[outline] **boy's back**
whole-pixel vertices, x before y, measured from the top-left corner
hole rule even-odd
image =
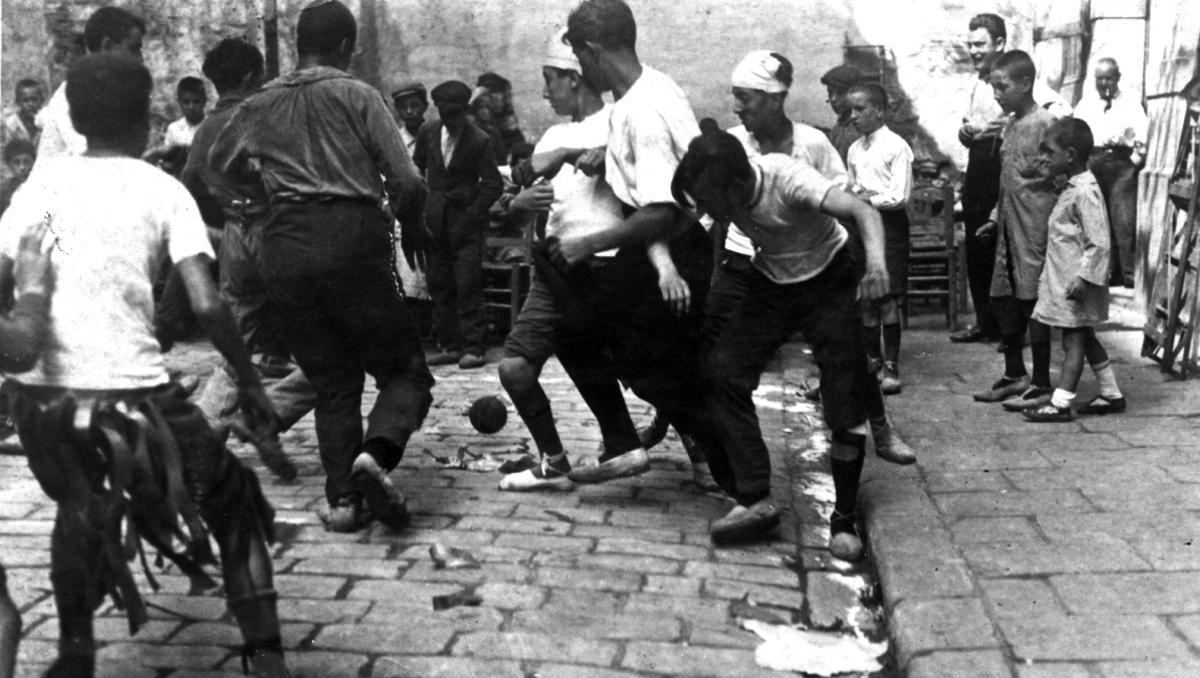
[[[56,278],[49,339],[38,368],[19,378],[23,383],[87,389],[139,389],[165,384],[168,379],[153,328],[152,281],[166,251],[175,263],[196,254],[213,254],[195,203],[180,183],[144,161],[128,157],[64,157],[47,159],[19,192],[0,223],[5,255],[15,258],[19,237],[30,225],[48,218],[57,249],[52,258]]]

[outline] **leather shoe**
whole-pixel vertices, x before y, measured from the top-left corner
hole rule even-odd
[[[1097,396],[1089,402],[1078,407],[1077,414],[1084,415],[1102,415],[1121,412],[1125,411],[1127,405],[1125,397],[1109,398],[1102,396]]]
[[[915,453],[892,429],[886,418],[881,422],[871,420],[871,428],[876,454],[886,461],[900,465],[910,465],[917,461]]]
[[[853,513],[847,515],[839,513],[835,510],[831,516],[831,535],[829,545],[829,551],[833,557],[848,562],[855,562],[862,558],[864,546],[857,529],[857,515]]]
[[[429,366],[439,366],[456,364],[462,356],[461,352],[455,351],[440,350],[426,356],[426,364]]]
[[[361,493],[375,519],[394,529],[405,528],[409,520],[405,498],[391,480],[386,472],[369,452],[364,451],[359,453],[352,466],[351,481],[355,489]]]
[[[458,367],[461,369],[475,369],[483,367],[488,363],[482,355],[470,353],[464,353],[458,361]]]
[[[961,331],[950,334],[950,341],[957,343],[973,343],[985,341],[988,339],[983,330],[983,329],[976,325]]]
[[[1074,414],[1070,407],[1064,408],[1057,407],[1052,402],[1048,402],[1039,406],[1026,409],[1022,413],[1025,418],[1029,421],[1037,423],[1054,422],[1071,422],[1074,418]]]
[[[726,544],[760,538],[780,524],[782,510],[768,497],[748,506],[736,505],[724,516],[714,521],[711,526],[710,535],[712,542],[716,544]]]
[[[574,482],[583,484],[600,483],[619,478],[635,476],[644,473],[650,469],[650,461],[648,453],[643,449],[639,448],[624,453],[594,465],[575,467],[568,473],[568,477]]]
[[[1031,387],[1026,390],[1017,398],[1009,399],[1002,403],[1002,407],[1008,411],[1021,412],[1033,408],[1037,408],[1049,402],[1053,394],[1053,389],[1042,387]]]
[[[999,402],[1011,397],[1019,395],[1025,392],[1030,387],[1030,380],[1027,375],[1018,379],[1014,379],[1002,378],[994,383],[990,389],[973,395],[974,400],[978,402]]]

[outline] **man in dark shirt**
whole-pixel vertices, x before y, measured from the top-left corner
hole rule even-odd
[[[408,523],[404,498],[386,474],[398,464],[410,435],[419,428],[430,405],[433,380],[425,364],[414,320],[407,308],[392,263],[392,220],[380,207],[384,190],[404,230],[406,255],[421,247],[419,211],[425,191],[381,93],[346,73],[354,52],[358,25],[344,4],[332,0],[310,4],[301,11],[297,26],[298,70],[266,84],[261,92],[244,101],[215,141],[209,156],[209,166],[240,181],[253,174],[248,161],[255,159],[268,200],[259,269],[272,302],[284,316],[288,347],[317,392],[316,430],[326,481],[327,510],[320,512],[330,530],[354,531],[364,526],[363,499],[376,519],[395,529]],[[364,371],[375,377],[380,391],[363,434],[361,407]]]
[[[483,354],[486,328],[482,276],[483,255],[489,208],[503,193],[503,181],[497,168],[493,139],[469,121],[466,114],[471,92],[466,83],[448,80],[434,88],[431,95],[441,120],[426,123],[418,133],[414,161],[426,178],[430,191],[425,211],[426,223],[433,237],[426,280],[434,303],[434,332],[440,350],[429,358],[429,365],[457,364],[462,369],[480,368],[486,364]]]

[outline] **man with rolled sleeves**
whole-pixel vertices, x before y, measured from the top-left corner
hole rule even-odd
[[[827,101],[837,116],[837,121],[828,133],[829,139],[844,163],[851,145],[862,136],[855,127],[851,119],[851,110],[847,100],[848,91],[862,80],[862,75],[855,67],[843,64],[829,70],[820,79],[821,84],[826,85],[828,96]]]
[[[439,350],[429,357],[429,365],[457,364],[462,369],[478,368],[487,364],[483,356],[486,327],[482,275],[483,255],[489,208],[503,193],[503,181],[496,165],[493,138],[466,119],[472,90],[461,81],[447,81],[434,88],[431,93],[434,105],[439,109],[440,120],[427,123],[420,129],[413,159],[427,181],[429,192],[424,215],[432,239],[428,260],[427,282],[434,305],[434,332]]]
[[[406,305],[393,267],[393,217],[380,209],[384,193],[405,231],[406,254],[422,247],[419,214],[425,191],[384,98],[375,89],[347,73],[355,47],[358,25],[348,8],[337,0],[316,0],[301,10],[296,28],[298,69],[265,85],[262,91],[243,102],[213,143],[208,162],[216,171],[235,177],[253,175],[251,165],[257,165],[268,201],[259,268],[270,298],[285,320],[288,347],[317,392],[315,415],[320,456],[327,475],[325,490],[328,506],[319,512],[328,529],[349,533],[367,525],[364,500],[374,518],[395,529],[407,525],[406,501],[387,475],[398,464],[411,434],[419,428],[431,404],[433,379],[426,366],[414,320]],[[363,432],[361,406],[365,372],[375,377],[379,392]]]
[[[1095,176],[1105,198],[1114,254],[1110,280],[1113,285],[1133,286],[1136,262],[1136,246],[1137,174],[1143,165],[1148,120],[1140,99],[1119,88],[1121,74],[1117,62],[1111,58],[1100,58],[1094,70],[1096,96],[1085,98],[1077,107],[1076,116],[1088,123],[1093,132],[1096,143],[1089,161],[1089,169]]]

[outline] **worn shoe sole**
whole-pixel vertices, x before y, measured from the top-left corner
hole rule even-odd
[[[605,482],[610,480],[639,475],[650,469],[650,462],[648,454],[645,450],[639,448],[603,462],[596,465],[577,467],[568,473],[568,478],[577,483],[588,484]]]
[[[505,475],[500,481],[498,487],[499,491],[522,492],[545,491],[571,491],[574,487],[574,483],[567,475],[557,476],[551,478],[541,477],[535,474],[534,469],[529,469],[519,472]]]
[[[714,544],[721,545],[745,542],[760,539],[780,524],[782,517],[778,514],[771,515],[755,515],[754,519],[728,526],[720,527],[714,525],[710,533],[711,540]]]
[[[993,388],[973,395],[974,400],[978,402],[999,402],[1011,397],[1020,395],[1028,389],[1030,385],[1028,379],[1023,379],[1009,385],[997,388]]]
[[[1099,397],[1079,407],[1077,413],[1081,415],[1104,415],[1124,412],[1127,407],[1125,399],[1121,398],[1116,400],[1108,401],[1108,404],[1095,404]]]
[[[390,492],[391,483],[376,465],[375,468],[359,468],[354,470],[351,476],[351,481],[355,489],[362,494],[365,501],[373,516],[382,523],[394,529],[400,529],[408,525],[409,519],[405,499],[393,488]]]

